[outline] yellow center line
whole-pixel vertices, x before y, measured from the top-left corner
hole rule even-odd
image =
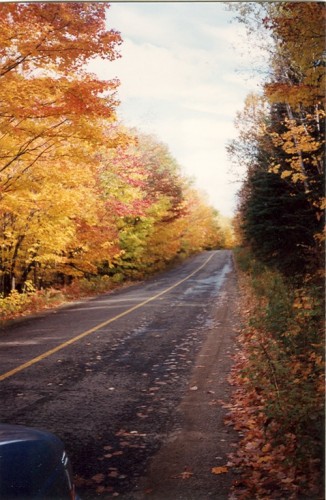
[[[159,293],[134,306],[108,320],[99,324],[92,328],[49,350],[42,354],[22,364],[11,370],[0,375],[0,382],[14,375],[39,362],[87,336],[104,327],[138,309],[142,307],[150,302],[155,300],[178,286],[189,279],[201,270],[211,259],[216,254],[214,253],[207,258],[205,262],[190,274],[178,282]]]

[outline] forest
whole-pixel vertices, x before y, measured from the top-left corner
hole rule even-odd
[[[87,64],[96,56],[109,62],[118,57],[122,40],[119,32],[107,29],[105,20],[110,6],[104,3],[69,3],[6,3],[1,5],[0,28],[1,47],[0,74],[0,188],[1,192],[0,233],[0,285],[2,318],[13,315],[23,309],[36,308],[45,301],[48,305],[60,296],[59,289],[69,296],[105,291],[123,282],[143,278],[175,261],[198,251],[230,245],[232,234],[216,210],[206,203],[204,194],[198,192],[171,154],[167,146],[155,138],[130,129],[119,121],[118,80],[102,81],[88,70]]]
[[[239,448],[232,456],[230,465],[241,468],[243,473],[235,486],[235,498],[323,498],[324,456],[324,247],[325,85],[325,4],[317,2],[286,2],[264,3],[244,2],[233,6],[237,21],[244,24],[251,43],[264,47],[267,67],[261,92],[248,95],[243,108],[236,118],[238,138],[228,144],[228,151],[235,168],[246,172],[240,191],[235,225],[239,246],[236,252],[240,273],[241,307],[244,324],[239,340],[241,347],[231,379],[235,387],[234,400],[230,408],[229,421],[243,436]]]
[[[130,128],[119,120],[119,80],[103,81],[87,70],[87,63],[97,56],[109,62],[120,56],[119,47],[123,43],[120,33],[106,28],[108,4],[92,2],[78,3],[10,3],[0,4],[0,246],[0,314],[3,319],[57,304],[64,298],[103,292],[148,276],[201,250],[232,247],[234,233],[237,247],[234,252],[238,268],[243,326],[239,334],[240,348],[230,380],[235,392],[227,420],[241,435],[239,447],[231,454],[228,466],[241,471],[234,485],[233,497],[243,499],[306,498],[319,500],[323,496],[324,390],[324,267],[325,65],[325,4],[321,2],[230,2],[236,21],[246,27],[251,43],[265,49],[267,71],[261,91],[248,95],[236,118],[238,136],[227,147],[234,171],[245,172],[232,229],[196,188],[165,145],[156,138]]]

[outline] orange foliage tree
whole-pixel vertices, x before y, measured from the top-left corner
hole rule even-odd
[[[1,239],[1,289],[6,292],[14,285],[14,280],[21,281],[34,266],[42,264],[46,266],[61,259],[76,230],[74,221],[78,218],[89,217],[88,213],[93,201],[94,181],[90,164],[95,157],[96,146],[106,140],[103,124],[115,119],[117,81],[102,82],[84,70],[85,63],[96,56],[111,60],[118,56],[117,48],[121,41],[119,33],[105,28],[106,5],[102,4],[64,3],[48,3],[20,4],[8,3],[0,5],[0,52],[1,56],[0,71],[0,191],[1,211],[0,215]]]

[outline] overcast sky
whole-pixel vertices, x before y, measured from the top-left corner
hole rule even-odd
[[[255,63],[256,51],[246,45],[243,28],[236,23],[229,23],[234,16],[222,2],[144,3],[140,2],[120,3],[111,3],[108,15],[108,27],[120,31],[124,41],[121,47],[121,58],[113,62],[97,63],[91,67],[104,79],[118,77],[121,82],[118,94],[120,100],[119,117],[127,127],[136,127],[142,132],[152,134],[165,143],[187,176],[195,179],[195,186],[207,193],[207,199],[222,215],[231,216],[235,207],[235,194],[240,185],[234,183],[225,149],[227,142],[236,135],[233,123],[237,111],[242,109],[245,97],[251,91],[259,91],[259,81],[250,70]]]

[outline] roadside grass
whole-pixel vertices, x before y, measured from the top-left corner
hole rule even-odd
[[[235,252],[242,298],[241,309],[243,323],[240,335],[241,352],[237,355],[231,377],[234,393],[226,422],[240,432],[241,440],[238,450],[230,456],[230,465],[238,468],[240,475],[234,486],[232,497],[244,499],[263,498],[315,499],[322,498],[323,490],[324,393],[324,323],[323,288],[308,281],[299,288],[283,278],[279,273],[266,268],[254,260],[244,248]]]

